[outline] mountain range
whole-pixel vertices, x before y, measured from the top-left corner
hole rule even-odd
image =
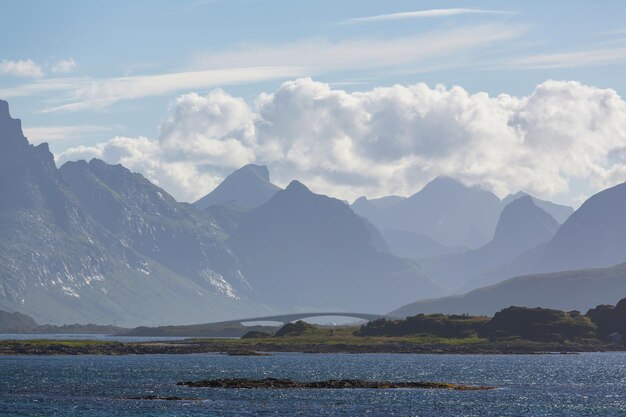
[[[315,194],[298,182],[283,190],[270,183],[267,167],[248,165],[230,175],[218,188],[196,204],[181,203],[141,175],[100,160],[68,162],[58,169],[47,144],[32,146],[23,135],[20,121],[10,117],[7,102],[0,101],[0,244],[0,309],[28,314],[36,320],[52,323],[115,323],[119,325],[199,323],[237,317],[248,317],[289,310],[332,308],[338,310],[353,309],[382,312],[410,299],[408,294],[441,295],[440,287],[428,280],[415,263],[378,250],[387,248],[379,233],[370,223],[354,214],[345,203]],[[295,286],[302,294],[290,292]],[[370,293],[374,287],[378,301]],[[255,267],[261,261],[266,268]]]
[[[314,306],[324,300],[324,307],[332,311],[342,307],[357,311],[387,311],[400,299],[409,299],[412,292],[427,294],[443,293],[441,289],[427,278],[415,262],[398,258],[390,254],[378,251],[374,246],[371,231],[363,221],[342,201],[313,193],[299,181],[292,181],[286,189],[278,192],[265,204],[249,213],[227,241],[243,262],[245,274],[262,299],[273,305],[289,308],[297,306]]]
[[[497,224],[493,239],[488,243],[477,249],[455,254],[438,257],[423,261],[424,267],[431,276],[436,277],[438,281],[454,288],[465,287],[475,278],[499,266],[507,263],[528,250],[548,242],[554,235],[560,226],[552,216],[536,205],[533,199],[529,196],[525,196],[512,201],[504,207]]]
[[[486,314],[514,304],[579,310],[624,298],[625,265],[626,249],[626,182],[592,196],[577,211],[520,192],[501,200],[490,192],[441,176],[410,197],[391,196],[375,199],[359,198],[352,204],[313,192],[297,180],[282,189],[271,182],[267,166],[247,165],[231,173],[210,193],[193,204],[182,203],[138,173],[98,160],[68,162],[58,168],[46,143],[33,147],[23,135],[20,120],[11,118],[7,103],[0,100],[0,251],[0,309],[27,314],[38,322],[118,324],[123,326],[201,323],[293,311],[325,310],[404,314],[427,312]]]

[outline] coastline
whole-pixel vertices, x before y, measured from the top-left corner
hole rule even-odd
[[[330,338],[323,340],[295,337],[283,338],[272,338],[255,340],[237,339],[188,339],[180,341],[119,342],[88,340],[6,340],[0,342],[0,356],[15,355],[127,355],[220,353],[235,356],[263,356],[268,353],[350,354],[385,353],[412,354],[550,354],[554,353],[573,354],[587,352],[626,351],[623,346],[594,342],[582,343],[546,343],[523,340],[450,339],[418,338],[354,338],[350,340]]]

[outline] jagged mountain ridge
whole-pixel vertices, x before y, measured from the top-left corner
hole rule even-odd
[[[223,243],[226,235],[210,217],[189,205],[178,203],[166,192],[151,183],[139,174],[132,173],[121,165],[110,165],[100,160],[94,159],[88,163],[84,161],[68,162],[60,168],[61,174],[81,203],[95,219],[123,242],[145,256],[155,260],[175,272],[191,279],[198,284],[231,297],[236,297],[238,293],[249,289],[240,271],[240,266],[236,258]]]
[[[294,180],[286,189],[275,194],[267,203],[252,211],[244,218],[240,226],[229,239],[229,243],[244,264],[245,273],[262,300],[288,308],[312,306],[330,308],[342,307],[359,311],[382,311],[386,308],[397,304],[413,291],[427,294],[440,293],[440,289],[426,278],[415,263],[375,250],[368,226],[344,203],[338,200],[313,193],[302,184]]]
[[[503,204],[506,205],[515,200],[523,197],[528,196],[532,198],[534,203],[545,211],[561,224],[563,224],[567,219],[575,210],[571,207],[554,203],[550,201],[544,200],[539,199],[524,192],[521,191],[514,194],[510,194],[503,199]]]
[[[481,282],[476,278],[499,266],[509,262],[526,251],[548,242],[558,230],[559,224],[552,216],[536,205],[530,195],[514,200],[505,207],[501,214],[492,240],[480,248],[462,253],[443,256],[423,261],[423,265],[430,275],[454,288],[466,286],[470,282]]]
[[[407,231],[420,236],[425,236],[446,247],[453,248],[465,246],[471,248],[480,247],[492,238],[502,207],[500,199],[490,192],[474,187],[468,187],[449,177],[437,177],[426,185],[422,190],[405,199],[399,198],[384,200],[384,204],[374,204],[363,198],[356,201],[352,206],[355,212],[368,218],[381,230],[394,230]],[[417,253],[414,258],[422,257]]]
[[[248,164],[241,168],[236,170],[229,175],[211,192],[194,203],[198,208],[205,209],[211,206],[216,205],[234,202],[243,207],[251,209],[260,206],[272,197],[281,188],[271,183],[268,168],[264,166],[252,164]]]
[[[38,319],[56,323],[71,322],[90,322],[130,324],[195,322],[236,315],[251,315],[256,307],[251,303],[244,303],[234,297],[221,293],[215,285],[205,285],[175,272],[132,247],[131,241],[107,229],[112,226],[89,215],[92,209],[77,197],[68,181],[61,175],[46,144],[31,146],[22,134],[20,122],[10,117],[7,103],[0,101],[0,152],[2,164],[0,168],[0,191],[4,197],[0,201],[0,305],[7,310],[24,312]],[[119,193],[111,188],[110,183],[105,187],[91,189],[120,197]]]

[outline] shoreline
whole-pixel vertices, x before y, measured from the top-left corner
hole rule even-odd
[[[382,338],[345,341],[328,340],[324,341],[299,340],[295,337],[275,340],[213,339],[187,339],[178,341],[126,342],[89,340],[49,340],[45,339],[27,340],[8,340],[0,341],[0,356],[17,355],[21,356],[36,355],[103,355],[107,356],[132,355],[217,353],[232,356],[266,356],[275,353],[335,354],[357,354],[380,353],[415,354],[567,354],[626,351],[624,346],[601,344],[544,343],[521,340],[491,341],[487,340],[462,342],[462,340],[445,340],[441,342],[387,338],[383,341]]]

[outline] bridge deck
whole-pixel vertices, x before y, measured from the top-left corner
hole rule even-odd
[[[311,312],[309,313],[296,313],[280,315],[260,317],[233,320],[211,323],[212,324],[218,324],[222,325],[247,323],[252,322],[277,322],[285,324],[286,323],[307,318],[329,316],[355,318],[370,321],[376,320],[381,318],[394,319],[400,318],[381,314],[356,313],[342,312]]]

